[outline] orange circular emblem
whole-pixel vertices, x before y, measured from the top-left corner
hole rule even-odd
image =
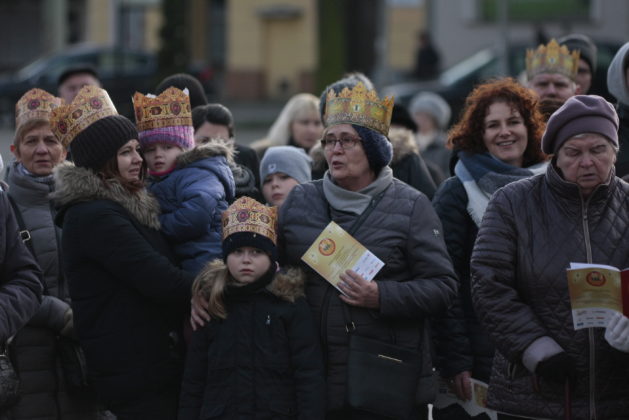
[[[322,255],[327,256],[331,255],[335,250],[336,246],[334,241],[333,240],[329,238],[324,238],[326,239],[321,240],[318,246],[319,251]]]
[[[606,279],[602,273],[595,271],[591,271],[593,272],[588,273],[586,277],[586,281],[591,285],[597,287],[603,286],[606,282]]]

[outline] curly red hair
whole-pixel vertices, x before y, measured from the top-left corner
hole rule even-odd
[[[523,119],[527,130],[528,140],[523,156],[523,166],[526,167],[540,162],[546,159],[546,155],[541,151],[541,140],[545,127],[545,120],[538,107],[538,99],[534,92],[524,87],[512,78],[502,78],[489,81],[475,87],[466,99],[465,107],[459,122],[452,127],[448,134],[448,147],[473,153],[481,153],[488,152],[483,140],[484,128],[484,120],[490,106],[498,101],[506,103],[519,112]]]

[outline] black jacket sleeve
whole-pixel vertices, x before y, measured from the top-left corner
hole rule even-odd
[[[470,230],[477,230],[469,224],[473,222],[467,213],[467,195],[459,179],[454,177],[445,181],[438,190],[433,200],[433,205],[437,214],[442,222],[445,242],[459,281],[459,287],[457,296],[448,310],[442,317],[433,318],[434,334],[437,358],[442,377],[451,377],[463,371],[471,371],[473,367],[473,352],[470,341],[466,317],[463,307],[463,301],[471,299],[469,287],[469,271],[471,249],[474,243],[469,243]]]
[[[323,358],[318,339],[318,335],[307,302],[301,297],[295,304],[295,311],[290,323],[287,327],[291,354],[291,364],[294,370],[299,419],[321,419],[325,417],[325,406],[322,402],[326,395],[323,362]]]
[[[208,350],[210,343],[210,336],[209,331],[211,327],[210,322],[202,328],[194,332],[188,349],[179,404],[178,420],[198,420],[200,417],[200,413],[202,405],[206,380],[208,361]]]
[[[179,269],[166,257],[158,252],[132,222],[131,217],[121,206],[112,203],[105,206],[94,205],[81,211],[74,222],[68,223],[71,215],[69,210],[64,225],[64,243],[71,239],[78,240],[82,249],[89,250],[89,257],[117,278],[122,279],[141,294],[158,302],[187,305],[190,299],[193,276]],[[92,203],[86,203],[87,207]]]
[[[39,308],[42,290],[41,278],[42,274],[40,269],[34,258],[19,237],[17,224],[5,193],[0,191],[0,342],[4,342],[26,324]]]

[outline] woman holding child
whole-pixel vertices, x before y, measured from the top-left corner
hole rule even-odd
[[[498,418],[578,418],[621,419],[629,414],[629,319],[617,313],[607,327],[574,330],[566,270],[572,262],[603,264],[624,268],[629,266],[629,185],[615,176],[614,165],[618,151],[618,117],[612,105],[601,97],[580,95],[569,99],[549,119],[542,141],[542,150],[553,157],[544,174],[514,182],[495,192],[485,211],[471,258],[472,298],[477,315],[496,347],[489,387],[488,405],[502,413]]]
[[[160,232],[159,203],[146,190],[143,183],[145,166],[139,151],[138,133],[132,122],[117,114],[106,91],[92,86],[85,86],[72,103],[55,109],[51,118],[52,130],[65,147],[71,145],[74,162],[61,164],[55,170],[55,201],[60,208],[56,222],[63,227],[63,263],[70,287],[75,329],[85,354],[89,377],[100,399],[119,420],[145,418],[171,420],[176,417],[183,362],[181,328],[190,297],[192,278],[173,264],[168,245]]]

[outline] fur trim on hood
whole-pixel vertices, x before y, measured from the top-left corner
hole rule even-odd
[[[281,299],[292,303],[298,298],[304,296],[305,275],[301,269],[297,268],[289,268],[284,271],[277,272],[271,282],[266,288],[271,293]],[[206,265],[196,278],[193,292],[199,293],[203,296],[208,297],[215,281],[220,277],[226,274],[227,267],[222,260],[216,259]],[[231,276],[227,276],[228,281],[233,282]]]
[[[93,171],[86,168],[76,167],[73,163],[63,162],[54,169],[55,191],[50,195],[58,206],[65,207],[75,203],[102,199],[116,202],[124,208],[143,225],[153,229],[160,230],[159,218],[160,210],[159,204],[155,197],[144,188],[133,194],[119,183],[116,179],[104,180]]]
[[[233,144],[230,144],[220,139],[211,139],[209,142],[184,152],[177,157],[177,168],[181,168],[199,160],[211,157],[220,156],[224,156],[231,168],[235,165],[234,160],[235,150]]]
[[[419,154],[419,149],[414,139],[412,131],[402,128],[391,128],[388,136],[393,148],[393,157],[389,166],[395,165],[405,157],[413,153]],[[313,171],[325,171],[327,168],[327,163],[325,159],[325,155],[320,143],[316,143],[310,150],[309,155],[313,161]]]
[[[313,161],[312,166],[312,171],[319,171],[324,172],[327,168],[327,163],[325,157],[325,153],[319,141],[309,150],[309,155]]]
[[[404,128],[391,128],[388,137],[393,147],[393,156],[391,165],[395,165],[407,156],[413,154],[413,153],[419,155],[419,150],[412,131]]]

